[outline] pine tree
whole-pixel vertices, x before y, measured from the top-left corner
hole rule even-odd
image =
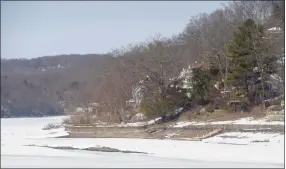
[[[208,97],[209,89],[210,85],[211,77],[208,71],[205,70],[199,67],[200,68],[194,68],[193,70],[193,74],[192,81],[193,85],[192,96],[193,100],[197,100],[195,101],[199,104],[206,104],[209,100],[209,95]]]
[[[228,82],[231,86],[235,87],[237,91],[237,95],[244,99],[245,101],[249,101],[247,97],[245,97],[249,95],[249,88],[250,82],[254,80],[254,73],[253,69],[257,67],[257,63],[256,56],[254,56],[261,52],[260,47],[263,35],[263,26],[255,24],[254,20],[248,19],[243,24],[243,25],[238,28],[238,31],[234,33],[233,39],[231,43],[226,46],[227,56],[230,61],[230,72],[228,76]]]
[[[267,56],[265,50],[267,50],[267,42],[263,38],[264,34],[264,30],[262,25],[257,24],[252,20],[248,18],[238,29],[234,34],[232,42],[226,46],[227,56],[230,61],[230,72],[228,78],[228,82],[231,86],[236,88],[237,96],[243,101],[250,103],[259,103],[264,99],[265,93],[264,89],[265,89],[264,83],[270,73],[273,73],[273,64],[275,60],[272,56]]]

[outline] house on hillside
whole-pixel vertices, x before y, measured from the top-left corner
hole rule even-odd
[[[126,106],[131,106],[134,105],[132,106],[136,105],[135,106],[140,104],[143,99],[144,95],[143,96],[144,91],[146,88],[144,84],[144,80],[140,80],[138,83],[138,84],[132,86],[132,99],[126,101]]]
[[[205,63],[197,64],[197,62],[196,61],[195,65],[188,65],[188,67],[183,69],[178,75],[178,76],[171,78],[169,80],[171,84],[170,87],[173,87],[172,81],[179,80],[182,82],[178,84],[176,84],[176,87],[183,89],[186,91],[187,91],[186,94],[190,99],[191,95],[191,92],[193,88],[192,80],[193,74],[193,69],[198,67],[202,67],[204,69],[208,69],[209,67],[209,65]],[[146,90],[146,88],[144,84],[149,77],[147,76],[145,81],[143,80],[139,81],[139,83],[134,86],[132,86],[132,99],[126,101],[126,105],[128,106],[135,105],[139,105],[143,99],[144,97],[144,90]]]
[[[272,27],[266,30],[268,31],[265,32],[273,34],[278,34],[283,33],[283,30],[279,27]]]
[[[143,83],[145,81],[141,80],[137,86],[133,87],[132,88],[132,96],[135,103],[136,104],[140,104],[143,99],[143,93],[146,88],[145,87]]]
[[[191,96],[191,92],[193,89],[193,85],[192,81],[193,75],[193,69],[201,67],[203,69],[209,69],[209,64],[203,62],[199,64],[198,65],[196,61],[195,64],[196,65],[187,65],[189,66],[185,69],[184,67],[183,69],[179,74],[177,77],[171,79],[171,80],[178,79],[182,80],[182,83],[179,85],[177,86],[179,87],[186,90],[187,91],[186,95],[190,98]]]
[[[281,77],[276,74],[271,74],[269,78],[265,81],[263,87],[261,83],[261,78],[259,78],[255,81],[249,81],[248,91],[253,94],[258,90],[262,91],[263,88],[266,93],[268,93],[262,98],[267,99],[268,99],[276,97],[280,95],[281,95],[281,89],[283,89],[283,86]],[[237,89],[235,87],[231,87],[227,90],[223,90],[221,91],[222,97],[229,100],[229,103],[234,102],[240,102],[239,100],[247,96],[240,95],[239,97]],[[262,101],[260,97],[253,95],[253,98],[256,98],[256,101]]]
[[[174,87],[174,85],[176,85],[175,87],[181,88],[182,89],[186,91],[187,91],[186,94],[190,99],[191,95],[191,91],[193,87],[192,84],[192,80],[193,74],[192,70],[193,68],[190,64],[187,69],[183,68],[183,69],[179,74],[178,76],[173,78],[169,79],[171,84],[170,87]],[[182,81],[178,84],[174,84],[171,83],[175,81],[175,80],[179,80]]]
[[[182,84],[181,88],[186,89],[192,89],[192,83],[191,81],[193,74],[191,66],[189,65],[187,69],[184,69],[183,67],[183,69],[180,73],[178,77],[180,79],[182,79]]]
[[[280,95],[281,94],[281,90],[283,90],[284,86],[284,84],[282,78],[277,74],[271,74],[269,78],[265,83],[267,88],[265,89],[269,92],[269,96],[267,97],[275,97]]]
[[[279,27],[272,27],[268,29],[265,31],[265,36],[262,38],[264,39],[271,40],[269,39],[274,40],[281,40],[283,37],[284,31]]]

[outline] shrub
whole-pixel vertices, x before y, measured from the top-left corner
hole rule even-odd
[[[251,105],[246,102],[229,102],[229,104],[224,106],[224,107],[227,111],[228,112],[250,112],[251,108]]]
[[[150,118],[161,117],[167,115],[171,112],[172,112],[171,104],[169,104],[167,100],[155,100],[151,103],[143,103],[140,105],[140,109],[146,116],[146,117]]]
[[[211,103],[206,106],[206,111],[209,112],[214,112],[215,110],[215,105]]]
[[[70,119],[70,117],[66,117],[68,118],[64,118],[62,124],[71,124]]]
[[[89,125],[93,123],[93,119],[91,115],[87,114],[74,114],[76,115],[71,115],[71,116],[63,120],[64,125],[65,124],[74,125]]]
[[[50,124],[45,125],[42,130],[48,130],[60,128],[62,126],[59,124],[54,124],[50,123]]]

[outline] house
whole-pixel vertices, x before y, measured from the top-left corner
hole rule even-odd
[[[134,100],[134,101],[136,104],[140,104],[143,99],[143,94],[144,86],[140,86],[142,85],[138,86],[134,89],[132,93]]]
[[[183,70],[179,73],[178,77],[176,77],[170,80],[172,80],[177,79],[182,80],[181,84],[175,87],[178,87],[182,89],[184,89],[188,92],[186,92],[187,97],[191,98],[191,92],[193,88],[192,81],[193,74],[192,70],[193,68],[190,64],[187,69],[183,68]]]
[[[186,89],[187,91],[186,95],[190,98],[191,96],[191,92],[193,89],[193,85],[192,81],[193,75],[193,69],[196,68],[201,67],[203,69],[208,69],[210,68],[209,64],[203,62],[199,64],[198,65],[196,61],[194,66],[192,63],[190,66],[190,63],[187,69],[183,68],[183,69],[178,76],[178,77],[171,79],[172,80],[177,79],[181,79],[182,81],[182,83],[177,87],[183,88],[181,89]]]
[[[135,100],[133,99],[128,100],[126,102],[126,106],[132,106],[135,102]]]
[[[268,29],[267,29],[265,33],[265,37],[264,35],[263,39],[270,39],[275,40],[275,39],[277,40],[282,38],[284,33],[284,31],[279,27],[272,27]]]
[[[198,64],[195,61],[196,66],[190,65],[186,68],[183,68],[183,69],[179,74],[178,76],[169,79],[170,82],[177,80],[182,80],[181,83],[176,86],[187,91],[186,95],[190,98],[191,96],[191,92],[193,88],[192,81],[193,73],[192,69],[193,69],[196,67],[201,67],[205,69],[209,69],[209,65],[204,63]],[[144,84],[149,78],[147,75],[146,80],[140,80],[139,83],[132,87],[132,99],[126,101],[126,105],[129,106],[136,104],[134,105],[139,105],[143,99],[144,97],[144,91],[146,88]],[[173,83],[169,86],[173,87]]]
[[[264,82],[263,87],[261,83],[261,78],[259,78],[255,81],[249,81],[248,91],[253,94],[256,93],[255,91],[264,89],[267,93],[264,97],[264,99],[267,99],[276,97],[280,95],[281,95],[281,89],[283,89],[283,86],[281,77],[277,74],[271,74],[267,80],[265,81]],[[237,89],[234,87],[232,87],[228,90],[222,90],[221,93],[223,98],[229,99],[229,102],[231,102],[239,100],[245,97],[246,96],[241,95],[239,96],[237,95],[238,93]],[[256,98],[256,101],[259,101],[259,98]],[[254,94],[253,97],[256,97]]]
[[[284,85],[282,78],[277,74],[271,74],[269,78],[265,83],[266,83],[267,90],[269,91],[269,97],[275,97],[281,94],[282,89],[283,91]]]
[[[180,73],[178,78],[181,79],[182,79],[182,83],[181,88],[186,89],[190,89],[191,91],[192,87],[192,83],[191,80],[193,75],[191,66],[189,65],[187,69],[184,69],[183,67],[183,69]]]
[[[126,101],[126,106],[139,105],[143,99],[144,94],[143,96],[144,91],[146,88],[144,84],[144,80],[140,80],[138,84],[132,86],[132,99]],[[145,79],[148,79],[148,75],[147,78]]]
[[[272,27],[268,29],[267,28],[267,33],[278,34],[283,33],[283,30],[279,27]]]

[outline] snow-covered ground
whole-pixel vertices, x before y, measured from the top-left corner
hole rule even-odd
[[[258,144],[266,146],[272,145],[279,145],[280,143],[284,143],[284,135],[277,133],[260,133],[240,132],[228,132],[230,133],[225,133],[206,139],[203,140],[203,142],[208,143],[228,144],[245,145],[251,145]]]
[[[207,122],[199,122],[193,121],[195,122],[186,121],[180,122],[170,125],[170,127],[176,127],[181,128],[179,127],[184,127],[192,125],[211,125],[218,124],[216,125],[223,124],[232,124],[249,125],[283,125],[286,123],[283,121],[266,121],[269,119],[265,118],[257,119],[253,119],[252,117],[248,117],[246,118],[242,118],[237,120],[231,121],[225,121]]]
[[[152,120],[139,122],[130,123],[114,124],[109,124],[102,122],[94,123],[94,125],[96,125],[98,127],[142,127],[142,126],[155,124],[155,122],[160,120],[162,118],[160,117],[156,118]],[[83,126],[86,127],[88,126]]]
[[[249,117],[245,118],[242,118],[237,120],[227,121],[206,122],[190,121],[181,121],[174,124],[172,124],[168,127],[173,127],[177,128],[186,127],[192,125],[217,125],[230,124],[249,125],[283,125],[286,123],[283,121],[268,121],[268,119],[267,117],[258,119],[254,119],[253,117]],[[125,123],[119,124],[114,124],[98,123],[94,123],[96,126],[101,127],[142,127],[142,126],[155,124],[155,122],[160,120],[162,118],[157,118],[152,120],[139,122],[129,123],[123,124]],[[87,126],[80,126],[83,127],[89,127]]]
[[[140,139],[102,138],[49,138],[54,136],[67,135],[63,128],[48,130],[41,130],[45,125],[51,123],[59,123],[64,117],[48,117],[46,118],[27,118],[1,119],[1,167],[284,167],[284,135],[275,134],[243,133],[228,133],[207,139],[201,142],[197,141],[154,140]],[[49,148],[25,146],[33,144],[40,146],[46,145],[55,147],[60,146],[69,146],[77,148],[85,148],[98,146],[102,146],[124,150],[144,152],[149,154],[135,154],[113,153],[67,150],[58,150]],[[229,144],[221,144],[224,143],[240,143],[235,145]],[[235,137],[241,137],[239,140]]]

